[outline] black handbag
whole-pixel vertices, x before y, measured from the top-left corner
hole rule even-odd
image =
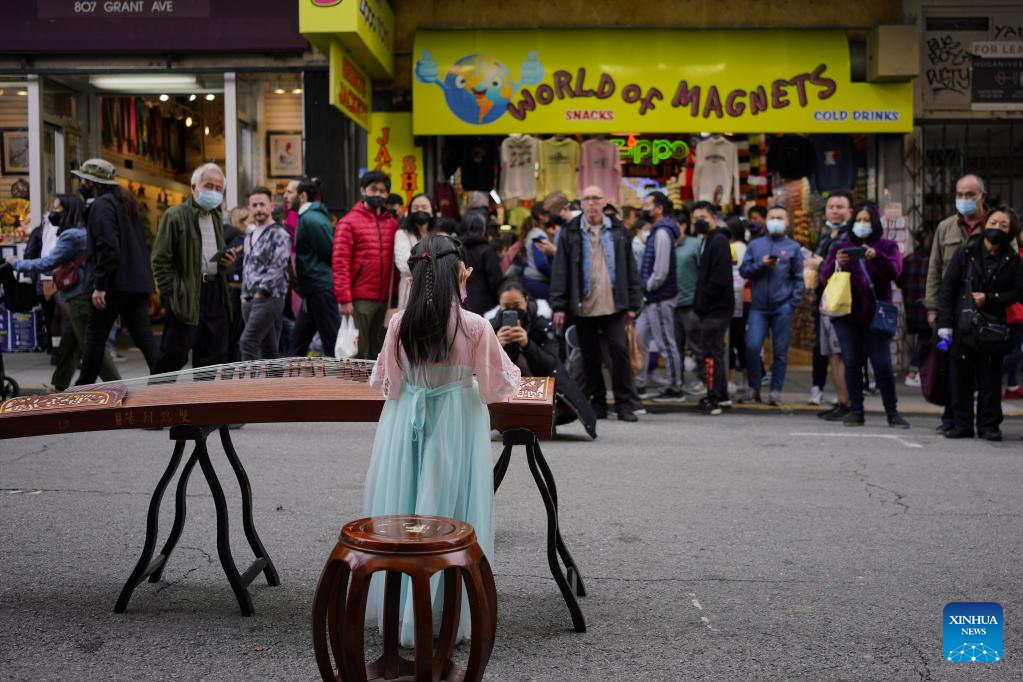
[[[971,258],[964,279],[963,307],[958,312],[955,334],[956,340],[971,350],[991,355],[1006,354],[1010,348],[1010,331],[1008,325],[994,319],[988,314],[978,309],[973,299],[972,277],[973,259]]]
[[[888,338],[893,338],[896,334],[898,329],[899,313],[898,306],[891,302],[879,300],[869,273],[862,260],[860,260],[861,267],[866,278],[870,291],[875,303],[875,311],[870,324],[870,329]]]

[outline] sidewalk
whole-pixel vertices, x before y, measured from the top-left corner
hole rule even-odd
[[[46,393],[53,369],[46,353],[5,353],[4,360],[6,373],[21,385],[22,395]],[[773,406],[765,404],[736,404],[735,410],[797,412],[816,412],[826,408],[829,402],[822,406],[807,405],[807,399],[811,383],[811,369],[807,366],[788,366],[785,389],[782,393],[783,405]],[[900,413],[936,415],[941,413],[941,408],[925,401],[919,388],[908,387],[903,384],[904,376],[897,376],[898,401]],[[128,358],[123,362],[115,363],[123,378],[144,376],[148,373],[142,354],[134,347],[119,347],[118,352]],[[680,405],[646,403],[659,411],[666,411],[694,409],[698,398],[687,396],[686,402]],[[1006,417],[1023,417],[1023,401],[1004,401],[1003,410]],[[871,413],[884,413],[880,395],[866,396],[866,410]],[[825,388],[825,398],[828,402],[834,398],[833,387],[830,382]],[[762,396],[766,401],[767,387],[762,390]],[[687,380],[693,378],[687,374]]]

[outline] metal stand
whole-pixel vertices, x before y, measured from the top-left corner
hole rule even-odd
[[[159,581],[166,564],[180,537],[186,518],[186,493],[189,478],[197,461],[201,468],[212,493],[216,510],[218,555],[227,578],[237,599],[243,616],[253,616],[254,608],[247,587],[259,573],[263,572],[269,586],[280,585],[279,576],[256,531],[253,523],[251,486],[246,472],[234,448],[227,426],[192,426],[182,425],[170,428],[170,437],[175,443],[170,463],[159,481],[151,499],[147,518],[146,537],[142,553],[132,573],[123,587],[114,609],[116,613],[124,612],[136,587],[147,578],[154,583]],[[231,552],[228,510],[223,488],[212,465],[206,441],[209,435],[218,429],[225,453],[239,484],[242,500],[243,525],[246,537],[256,559],[243,573],[239,574]],[[182,471],[175,491],[175,516],[168,539],[154,561],[153,556],[158,534],[159,511],[163,495],[179,466],[187,441],[194,441],[194,448]]]
[[[550,569],[570,612],[575,631],[582,633],[586,631],[586,623],[576,598],[586,596],[583,580],[576,565],[563,540],[559,530],[557,490],[553,475],[540,449],[539,442],[533,433],[524,429],[512,429],[503,434],[504,449],[494,469],[494,489],[496,493],[507,471],[513,447],[519,445],[525,446],[528,465],[546,508],[548,524],[547,537],[547,553]],[[565,566],[564,573],[558,556]]]

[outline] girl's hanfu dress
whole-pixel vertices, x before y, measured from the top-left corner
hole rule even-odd
[[[494,524],[493,465],[488,404],[508,400],[519,388],[521,374],[501,347],[491,325],[483,318],[455,305],[449,328],[450,351],[446,362],[426,365],[410,365],[397,339],[403,312],[391,318],[383,348],[370,378],[371,385],[382,389],[387,399],[378,424],[364,494],[365,517],[401,514],[437,515],[461,520],[473,526],[480,547],[492,563],[494,554]],[[410,581],[406,575],[402,580],[400,641],[404,647],[414,645],[414,625]],[[383,632],[384,573],[373,576],[367,609],[367,620],[375,619]],[[436,629],[442,611],[441,573],[430,580]],[[469,606],[463,590],[459,638],[467,638],[470,631]],[[460,316],[460,327],[455,334],[455,315]]]

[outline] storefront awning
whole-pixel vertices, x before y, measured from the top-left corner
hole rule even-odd
[[[394,62],[394,14],[387,0],[299,0],[299,30],[302,35],[325,54],[329,54],[331,42],[335,42],[343,46],[370,76],[377,79],[388,79],[393,76]]]
[[[432,31],[417,33],[414,53],[413,119],[415,135],[644,132],[903,133],[912,129],[913,103],[912,82],[886,83],[852,82],[848,41],[843,31],[755,30],[594,30]]]

